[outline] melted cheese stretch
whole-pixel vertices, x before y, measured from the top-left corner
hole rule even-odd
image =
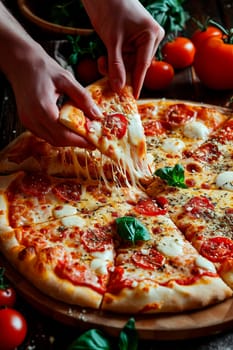
[[[80,150],[78,153],[75,148],[70,148],[70,153],[72,157],[72,160],[75,174],[78,178],[82,177],[91,181],[94,180],[103,180],[104,184],[110,189],[113,185],[119,185],[117,186],[125,185],[129,187],[141,187],[139,180],[140,179],[151,176],[151,172],[149,163],[153,161],[153,159],[147,156],[139,165],[137,162],[137,157],[132,158],[132,153],[130,145],[126,144],[124,156],[124,160],[117,162],[112,160],[106,156],[102,154],[97,150],[90,152],[84,149],[80,160]]]
[[[126,84],[119,95],[111,90],[110,83],[106,78],[101,80],[89,86],[88,89],[103,115],[111,116],[119,113],[127,118],[128,123],[126,132],[123,137],[119,138],[117,136],[109,137],[104,134],[104,126],[102,120],[91,120],[87,118],[81,110],[70,103],[65,104],[61,109],[59,118],[60,122],[81,136],[93,143],[102,154],[111,159],[107,162],[113,164],[111,178],[116,179],[116,173],[118,173],[121,180],[124,179],[127,185],[138,186],[141,178],[147,177],[151,177],[151,172],[147,157],[146,141],[144,130],[138,110],[136,100],[134,99],[131,86]],[[98,166],[96,166],[97,174],[98,178],[102,178],[107,185],[108,177],[105,172],[103,163],[99,162]],[[84,171],[74,156],[73,158],[74,165],[78,173],[83,173],[89,178],[90,173],[88,168],[89,164],[86,164]]]

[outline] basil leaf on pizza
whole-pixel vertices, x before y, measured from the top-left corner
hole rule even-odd
[[[134,217],[129,216],[125,216],[116,219],[117,228],[117,232],[120,237],[124,240],[126,240],[132,242],[132,244],[135,244],[135,242],[141,240],[145,241],[150,239],[150,235],[147,229],[139,220]]]
[[[158,169],[155,171],[155,175],[156,175],[167,182],[168,185],[171,186],[183,188],[187,188],[187,186],[184,181],[185,181],[184,170],[183,166],[179,164],[177,164],[173,167],[167,166],[163,168]]]

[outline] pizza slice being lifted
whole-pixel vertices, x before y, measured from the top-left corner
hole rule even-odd
[[[96,120],[92,120],[85,116],[83,112],[73,104],[69,102],[63,105],[61,109],[59,118],[61,123],[89,141],[103,154],[109,157],[131,181],[134,185],[136,180],[146,176],[150,175],[150,170],[147,162],[146,141],[143,128],[137,106],[136,100],[134,99],[131,86],[128,84],[123,88],[119,94],[112,91],[109,82],[107,78],[103,78],[88,87],[89,92],[103,114],[103,118]]]

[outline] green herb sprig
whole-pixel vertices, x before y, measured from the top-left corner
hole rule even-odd
[[[166,183],[170,186],[178,187],[183,188],[187,188],[187,186],[185,183],[184,169],[182,165],[178,164],[177,164],[173,167],[171,167],[167,166],[163,168],[158,169],[155,171],[155,175],[166,181]]]
[[[67,350],[111,350],[116,349],[116,345],[111,342],[101,330],[95,329],[90,329],[84,333],[71,344]],[[117,350],[138,350],[138,334],[135,328],[135,322],[134,318],[130,318],[120,333],[117,345],[118,345]]]
[[[133,244],[140,240],[148,240],[150,239],[150,235],[147,229],[139,220],[134,217],[129,216],[125,216],[116,219],[117,228],[117,232],[118,234],[123,240],[131,242]]]
[[[143,5],[157,22],[165,29],[166,34],[174,32],[178,32],[184,30],[186,22],[190,17],[189,13],[184,9],[183,4],[185,0],[140,0]]]

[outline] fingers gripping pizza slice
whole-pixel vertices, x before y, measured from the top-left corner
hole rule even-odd
[[[150,174],[146,159],[146,143],[144,131],[138,111],[136,102],[133,96],[131,86],[127,85],[123,88],[119,94],[112,91],[110,87],[109,81],[105,78],[88,87],[91,94],[103,114],[103,118],[96,120],[91,120],[85,116],[83,112],[71,103],[67,103],[60,109],[60,121],[66,126],[95,145],[100,152],[113,160],[131,180],[149,175]]]

